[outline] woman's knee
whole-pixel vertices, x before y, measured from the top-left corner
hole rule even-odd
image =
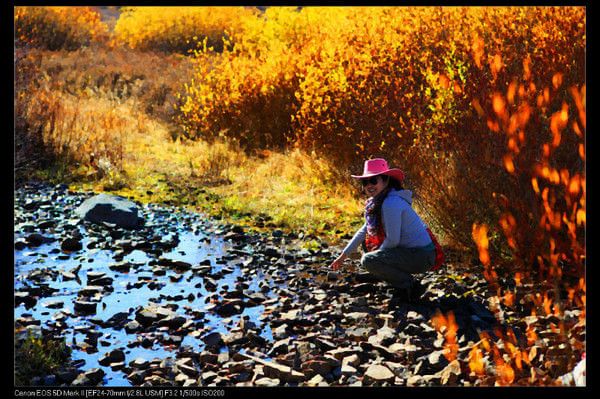
[[[372,272],[375,270],[379,269],[381,265],[380,264],[378,257],[375,251],[371,252],[369,252],[364,254],[361,259],[361,265],[370,272]]]

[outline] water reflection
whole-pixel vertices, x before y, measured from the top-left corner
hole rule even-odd
[[[40,321],[43,329],[56,328],[57,321],[67,325],[59,332],[73,350],[72,359],[84,362],[83,371],[99,367],[105,371],[104,386],[131,386],[124,372],[100,365],[99,360],[112,349],[124,349],[126,364],[138,358],[143,358],[149,361],[156,359],[174,358],[179,348],[200,352],[204,349],[204,343],[197,334],[184,336],[179,347],[164,345],[159,338],[161,334],[166,338],[167,332],[159,329],[150,333],[128,334],[125,329],[103,328],[93,321],[105,321],[119,313],[127,313],[129,321],[134,319],[136,310],[151,305],[177,305],[176,314],[194,322],[201,322],[204,331],[212,331],[228,334],[230,329],[235,328],[243,317],[255,323],[261,330],[261,336],[271,342],[274,338],[267,323],[261,323],[259,317],[264,310],[264,306],[245,308],[242,313],[225,319],[207,310],[207,296],[224,293],[233,288],[242,276],[241,266],[248,264],[252,260],[239,255],[239,251],[228,257],[229,246],[221,239],[195,232],[188,226],[161,237],[163,241],[176,240],[177,244],[174,248],[162,254],[162,258],[196,265],[210,261],[211,273],[217,273],[225,268],[231,269],[217,280],[216,291],[207,292],[203,277],[193,270],[179,272],[161,267],[164,272],[157,273],[156,258],[141,250],[134,250],[124,256],[113,248],[93,248],[69,254],[61,253],[59,240],[31,249],[15,250],[14,284],[15,292],[46,284],[49,289],[56,290],[51,296],[41,297],[33,307],[27,309],[23,303],[14,308],[15,319],[28,316]],[[89,300],[97,303],[95,314],[80,314],[74,310],[74,303],[83,288],[88,285],[88,273],[103,273],[113,280],[112,291],[93,294]],[[92,242],[84,226],[79,226],[84,249]],[[260,277],[247,282],[249,291],[259,291]],[[109,268],[116,263],[130,263],[129,271],[119,271]],[[93,335],[98,335],[98,345],[87,345],[86,341]],[[161,220],[177,225],[178,217],[166,216]],[[16,238],[23,238],[27,235],[16,231]],[[143,346],[138,343],[145,338],[149,338]],[[203,319],[192,316],[203,313]]]

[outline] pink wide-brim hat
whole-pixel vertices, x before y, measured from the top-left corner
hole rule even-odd
[[[379,175],[387,175],[401,182],[404,180],[405,176],[403,171],[399,169],[395,168],[390,169],[386,160],[381,158],[376,158],[365,161],[364,166],[363,175],[350,175],[354,178],[362,179],[371,177]]]

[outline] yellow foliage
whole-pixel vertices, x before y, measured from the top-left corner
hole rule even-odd
[[[206,40],[209,46],[220,52],[229,39],[231,32],[241,29],[243,18],[255,15],[258,11],[252,8],[236,7],[124,7],[116,24],[114,34],[114,44],[126,45],[132,48],[144,50],[159,50],[169,52],[185,52],[195,49]]]

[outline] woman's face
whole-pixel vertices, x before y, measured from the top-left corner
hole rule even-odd
[[[365,192],[369,197],[373,197],[377,195],[383,191],[386,187],[388,182],[385,178],[380,175],[372,177],[361,179],[362,186]]]

